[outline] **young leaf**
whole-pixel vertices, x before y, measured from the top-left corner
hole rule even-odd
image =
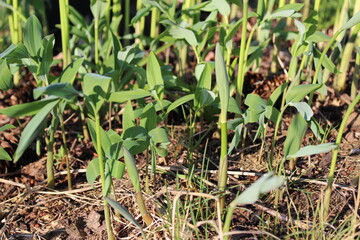
[[[117,202],[112,199],[108,197],[105,197],[105,198],[110,205],[124,217],[130,222],[134,225],[139,228],[145,240],[145,235],[141,226],[136,220],[128,211],[127,209]]]
[[[57,101],[56,98],[51,97],[47,98],[46,98],[39,101],[35,101],[28,103],[20,104],[9,107],[8,108],[0,109],[0,114],[3,114],[9,117],[14,117],[31,116],[35,114],[41,110],[42,109],[49,103],[55,101]]]
[[[192,47],[196,47],[198,44],[197,38],[196,37],[193,31],[190,30],[185,28],[174,26],[169,31],[170,35],[176,39],[185,39]]]
[[[115,92],[110,95],[109,100],[110,101],[114,102],[121,103],[131,100],[140,99],[150,96],[151,94],[147,91],[143,89],[134,89],[136,90],[123,91]]]
[[[298,111],[303,117],[306,121],[310,121],[311,117],[313,116],[313,112],[311,108],[307,103],[303,102],[298,102],[294,103],[290,102],[289,105],[295,107]]]
[[[220,14],[224,16],[228,16],[230,13],[230,6],[226,0],[212,0],[213,3],[216,7],[220,13]]]
[[[84,60],[84,58],[79,58],[67,66],[64,70],[60,76],[59,81],[59,82],[63,83],[67,82],[71,84],[73,84],[74,81],[79,69],[81,66]]]
[[[13,158],[15,163],[17,162],[28,147],[37,136],[43,129],[43,125],[45,124],[46,120],[46,118],[50,112],[59,102],[59,100],[56,100],[49,103],[40,110],[31,120],[27,125],[23,131],[17,148],[14,154]]]
[[[144,108],[141,115],[140,116],[141,120],[140,121],[140,126],[144,127],[147,131],[149,131],[155,128],[157,124],[157,116],[155,108],[153,103],[148,103]]]
[[[42,44],[42,27],[39,21],[35,15],[31,15],[26,22],[24,30],[24,43],[27,49],[31,56],[37,56],[38,50],[41,48]]]
[[[90,101],[95,105],[95,109],[92,110],[97,111],[101,108],[101,107],[105,100],[106,99],[110,84],[112,78],[98,74],[91,73],[87,73],[84,77],[83,91],[85,95],[87,95]]]
[[[135,126],[128,129],[122,134],[122,138],[124,139],[123,144],[123,146],[127,148],[132,154],[138,154],[142,152],[148,148],[149,144],[148,135],[148,131],[144,128],[140,126]]]
[[[243,192],[237,197],[233,201],[231,204],[233,206],[251,204],[257,201],[262,193],[265,193],[278,188],[282,186],[283,185],[285,181],[284,177],[276,176],[271,172],[266,174],[265,174]]]
[[[4,148],[0,146],[0,160],[12,161],[10,160],[12,160],[10,155],[8,154]]]
[[[230,93],[229,92],[229,86],[228,75],[226,71],[226,68],[222,52],[221,53],[220,44],[218,43],[216,44],[215,59],[215,63],[216,79],[217,85],[219,89],[220,103],[221,107],[221,111],[222,111],[224,115],[228,110],[229,98]],[[224,119],[222,119],[222,121],[227,121]]]
[[[295,153],[287,156],[286,158],[289,159],[297,157],[302,157],[310,155],[325,153],[337,148],[337,145],[334,143],[323,143],[325,144],[313,145],[307,146],[302,148]]]
[[[8,90],[12,88],[13,86],[13,84],[12,75],[8,66],[6,60],[2,60],[0,64],[0,90]]]
[[[360,11],[358,11],[354,16],[341,27],[342,30],[345,30],[350,28],[360,23]]]
[[[299,114],[296,114],[292,121],[288,130],[286,139],[284,145],[284,155],[287,159],[287,156],[293,154],[298,151],[300,147],[306,130],[307,124],[303,117],[298,113]]]
[[[131,101],[129,100],[124,109],[122,120],[122,125],[123,131],[125,131],[129,128],[135,126],[134,120],[135,120],[133,108],[132,109]]]
[[[323,85],[321,84],[309,84],[305,85],[298,85],[291,88],[290,89],[287,93],[286,96],[286,103],[292,102],[294,102],[292,103],[301,101],[304,97],[310,93],[315,91],[321,87]]]
[[[127,170],[131,181],[136,191],[137,192],[141,192],[141,188],[138,173],[137,168],[135,162],[131,153],[123,146],[124,157]]]
[[[146,73],[147,81],[151,90],[154,86],[159,85],[164,85],[163,76],[162,78],[161,69],[159,63],[156,56],[153,52],[150,52],[150,54],[148,58],[147,68],[146,69]]]
[[[97,158],[93,159],[92,159],[86,169],[86,178],[88,183],[93,187],[96,179],[100,174],[99,163],[99,159]]]
[[[66,99],[66,100],[70,100],[75,97],[81,95],[81,93],[75,90],[75,88],[69,83],[54,83],[56,84],[51,84],[47,86],[34,89],[33,91],[34,99],[36,99],[43,95],[48,94],[46,95],[51,95]]]
[[[189,94],[187,95],[186,95],[178,99],[169,106],[167,110],[167,114],[173,110],[189,101],[194,100],[195,96],[195,94]]]

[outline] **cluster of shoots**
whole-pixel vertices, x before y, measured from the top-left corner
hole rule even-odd
[[[34,76],[36,87],[33,92],[34,101],[0,109],[0,113],[15,118],[33,116],[23,130],[16,150],[12,156],[0,147],[0,159],[16,162],[20,161],[24,153],[34,142],[47,152],[47,187],[53,189],[57,186],[54,174],[54,156],[59,153],[67,166],[68,189],[72,189],[71,156],[68,146],[64,114],[71,111],[80,116],[83,140],[92,142],[98,157],[91,160],[86,170],[87,180],[92,186],[100,175],[105,220],[109,239],[114,239],[110,205],[143,233],[142,225],[115,199],[113,179],[122,179],[126,170],[134,188],[138,207],[144,223],[150,227],[153,223],[153,213],[148,212],[143,194],[145,190],[151,195],[149,181],[157,181],[157,159],[166,157],[169,140],[168,118],[173,112],[184,113],[188,134],[186,164],[191,173],[186,176],[189,187],[193,188],[196,180],[193,173],[198,166],[206,164],[196,159],[199,148],[209,131],[196,133],[197,121],[213,120],[220,131],[220,155],[218,159],[218,195],[211,195],[218,203],[215,210],[219,215],[216,229],[225,240],[230,232],[232,215],[237,206],[255,203],[265,193],[283,187],[285,182],[285,166],[288,161],[290,170],[294,170],[297,158],[333,151],[326,189],[319,217],[325,226],[329,215],[330,198],[336,169],[337,154],[348,117],[360,100],[359,85],[360,47],[357,46],[360,27],[360,1],[356,1],[347,13],[340,5],[336,9],[334,33],[331,37],[322,32],[319,22],[319,12],[320,0],[316,0],[314,5],[282,1],[257,1],[256,9],[250,8],[248,0],[231,3],[225,0],[136,1],[137,15],[131,16],[129,0],[123,4],[119,1],[91,0],[90,5],[92,17],[90,22],[65,0],[59,0],[62,60],[54,60],[55,35],[47,35],[46,14],[40,14],[40,20],[33,14],[29,16],[24,1],[10,0],[0,4],[7,9],[12,44],[3,47],[0,57],[0,90],[6,90],[19,86],[21,70],[26,68]],[[228,156],[233,152],[245,147],[248,123],[259,123],[255,138],[261,139],[260,161],[265,161],[269,172],[231,201],[227,203],[228,183]],[[341,123],[336,142],[325,142],[325,132],[313,115],[313,98],[316,93],[320,98],[326,96],[329,76],[333,79],[332,83],[337,92],[346,89],[350,57],[356,51],[355,71],[350,85],[352,101]],[[286,81],[272,92],[267,100],[257,95],[244,93],[244,81],[247,70],[259,71],[263,54],[271,46],[272,61],[270,70],[274,73],[284,71]],[[281,152],[276,146],[284,115],[290,109],[294,111]],[[279,64],[278,55],[283,40],[293,40],[290,52],[291,62]],[[134,157],[139,154],[146,155],[145,184],[141,182]],[[195,62],[191,85],[184,81],[190,61]],[[303,146],[304,137],[311,130],[316,138],[313,145]],[[55,147],[55,133],[59,128],[61,132],[61,151]],[[50,68],[56,65],[62,66],[63,70],[59,76],[52,76]],[[271,143],[267,144],[266,138],[270,126],[274,127]],[[145,35],[146,19],[151,19],[149,36]],[[177,62],[171,65],[170,50],[176,54]],[[276,191],[274,205],[278,205],[281,191]],[[121,131],[115,131],[112,125],[121,123]],[[179,233],[173,225],[173,238],[179,237]],[[0,131],[16,127],[11,125],[1,126]],[[118,25],[124,25],[124,32],[119,32]],[[208,56],[212,51],[215,57],[209,60]],[[165,96],[171,96],[176,99],[172,102]],[[164,53],[162,59],[158,58],[158,53]],[[201,137],[199,142],[195,137],[198,133]],[[350,13],[349,19],[342,17]]]

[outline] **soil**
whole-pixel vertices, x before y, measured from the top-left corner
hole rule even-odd
[[[31,145],[17,164],[4,161],[0,161],[0,239],[106,239],[106,230],[103,213],[101,187],[98,182],[93,188],[86,181],[85,170],[90,160],[97,156],[91,142],[83,141],[80,119],[68,109],[65,113],[67,121],[66,128],[71,159],[72,179],[75,190],[66,190],[67,182],[64,159],[58,158],[54,167],[56,174],[56,192],[46,188],[46,155],[44,143],[39,156],[35,152],[35,144]],[[262,235],[266,240],[272,234],[281,238],[291,233],[291,228],[307,229],[312,218],[311,206],[316,206],[324,189],[331,159],[331,153],[297,159],[296,168],[293,172],[288,171],[294,178],[288,181],[277,210],[271,203],[274,195],[267,195],[255,204],[237,209],[234,214],[232,231],[242,231],[233,239],[253,239],[260,231],[266,231],[269,235]],[[184,180],[175,178],[173,173],[186,169],[187,149],[188,138],[184,120],[177,115],[169,119],[171,126],[169,153],[165,159],[158,159],[157,165],[167,170],[167,174],[157,174],[156,182],[152,181],[150,185],[151,194],[145,194],[147,207],[155,221],[154,225],[145,230],[148,238],[171,239],[170,220],[164,208],[168,197],[172,202],[176,194],[176,180],[183,190],[196,191]],[[335,227],[353,213],[355,187],[356,183],[353,179],[360,174],[360,118],[359,105],[351,116],[341,144],[336,170],[336,189],[333,193],[330,211],[333,218],[338,218],[331,224]],[[230,192],[227,199],[229,204],[238,191],[242,191],[267,171],[264,154],[259,157],[261,141],[251,141],[255,136],[257,125],[248,125],[248,135],[244,148],[239,147],[229,156],[229,170],[234,171],[229,177]],[[324,126],[328,133],[327,141],[334,141],[337,135],[337,129],[351,100],[346,93],[339,95],[329,87],[329,95],[323,100],[316,100],[314,107],[315,118]],[[282,73],[269,76],[263,73],[250,73],[246,75],[245,93],[258,93],[262,97],[267,98],[272,91],[284,81],[285,77]],[[26,73],[21,82],[21,86],[7,91],[0,91],[0,108],[32,101],[32,91],[35,86],[34,80],[30,74]],[[217,169],[220,141],[215,127],[198,123],[196,133],[213,128],[195,152],[194,159],[203,159],[203,153],[206,148],[206,157],[211,160],[208,169]],[[135,193],[126,173],[123,179],[114,181],[116,199],[144,226],[135,199]],[[10,123],[20,127],[0,133],[1,146],[12,155],[15,150],[23,129],[29,121],[29,116],[15,119],[0,114],[0,126]],[[128,239],[141,238],[140,232],[124,218],[113,214],[114,231],[119,239]],[[287,112],[282,125],[276,152],[281,156],[281,150],[293,113]],[[145,154],[139,154],[136,159],[142,182],[145,182]],[[209,172],[209,188],[216,192],[216,173]],[[271,125],[264,152],[268,151],[273,129]],[[304,146],[315,142],[310,132],[304,141]],[[273,222],[275,212],[283,216],[277,224]],[[60,134],[56,134],[56,150],[60,148]],[[306,219],[297,222],[290,219]],[[215,229],[211,237],[217,236]],[[114,121],[115,128],[120,124]],[[200,160],[197,167],[202,168]],[[201,232],[204,226],[199,226]]]

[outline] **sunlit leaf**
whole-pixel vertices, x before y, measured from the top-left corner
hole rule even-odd
[[[41,48],[42,44],[42,27],[39,21],[35,15],[31,15],[28,19],[25,25],[24,30],[24,43],[27,49],[31,56],[37,56],[38,50]]]
[[[43,130],[44,124],[48,115],[53,108],[58,104],[59,100],[57,100],[49,103],[42,108],[31,120],[26,126],[21,135],[21,137],[17,148],[14,154],[13,158],[15,163],[17,162],[28,147],[41,131]]]
[[[287,156],[286,158],[289,159],[297,157],[302,157],[310,155],[325,153],[337,148],[337,145],[334,143],[323,143],[325,144],[313,145],[307,146],[302,148],[295,153]]]
[[[289,155],[293,154],[299,150],[306,130],[307,124],[303,117],[302,117],[300,113],[296,114],[292,121],[290,125],[286,137],[287,135],[284,145],[284,156],[286,157]]]

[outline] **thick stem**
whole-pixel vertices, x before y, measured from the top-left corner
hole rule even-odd
[[[101,180],[103,196],[104,211],[106,226],[109,240],[114,240],[111,223],[110,213],[109,209],[108,204],[105,198],[107,194],[106,190],[105,177],[105,172],[104,161],[103,157],[101,141],[100,130],[101,126],[100,125],[100,121],[99,114],[95,112],[96,132],[97,148],[98,152],[99,166]]]
[[[69,36],[68,9],[68,1],[66,0],[59,0],[60,17],[61,31],[62,53],[63,51],[63,69],[64,69],[69,65],[71,60],[69,43]]]
[[[225,122],[222,118],[219,123],[221,130],[221,148],[220,157],[219,170],[219,174],[218,187],[221,194],[224,194],[227,184],[227,169],[228,165],[227,152],[228,151],[227,130],[226,115],[225,118]],[[222,195],[219,200],[220,200],[220,211],[221,213],[224,208],[225,204],[225,197],[226,196]]]

